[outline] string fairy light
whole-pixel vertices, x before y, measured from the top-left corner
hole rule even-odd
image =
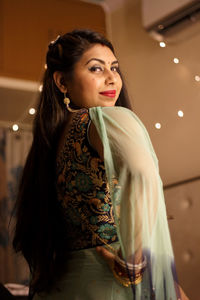
[[[42,92],[43,88],[43,85],[41,84],[38,89],[40,91],[38,92]]]
[[[181,117],[185,116],[184,115],[183,111],[181,110],[178,111],[178,116]]]
[[[19,130],[19,126],[17,124],[13,124],[12,128],[14,132],[15,131],[18,131]]]
[[[31,108],[30,107],[29,112],[30,115],[34,115],[36,111],[35,108]]]
[[[178,64],[179,63],[179,59],[178,58],[174,58],[173,60],[175,64]]]
[[[159,44],[161,48],[162,48],[166,47],[166,43],[164,42],[160,42]]]
[[[156,123],[155,126],[156,129],[160,129],[161,128],[161,124],[160,123]]]

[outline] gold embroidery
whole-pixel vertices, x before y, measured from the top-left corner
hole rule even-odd
[[[96,152],[92,149],[87,140],[87,127],[89,120],[89,115],[87,110],[83,109],[82,111],[76,114],[72,122],[71,130],[69,130],[65,145],[57,161],[57,183],[58,199],[61,205],[65,219],[66,225],[66,236],[64,237],[70,250],[92,247],[117,241],[117,236],[113,213],[112,205],[109,193],[109,187],[106,178],[104,164]]]

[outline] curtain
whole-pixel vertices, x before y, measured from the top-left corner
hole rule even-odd
[[[0,282],[5,283],[7,282],[24,283],[28,282],[29,275],[28,268],[21,256],[15,254],[12,248],[12,242],[14,218],[13,211],[15,203],[20,176],[32,141],[32,133],[28,130],[22,130],[18,132],[14,132],[7,128],[0,128],[0,267]]]

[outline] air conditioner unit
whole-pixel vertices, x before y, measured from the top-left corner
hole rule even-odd
[[[198,34],[200,35],[200,0],[142,0],[142,19],[143,25],[146,30],[153,38],[159,41],[165,41],[175,43],[188,39]]]

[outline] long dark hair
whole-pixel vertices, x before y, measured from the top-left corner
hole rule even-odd
[[[75,30],[60,37],[55,41],[50,43],[46,58],[47,68],[44,75],[43,84],[43,89],[40,96],[33,129],[33,142],[28,156],[26,162],[21,180],[16,205],[16,224],[13,245],[16,252],[21,252],[29,264],[31,275],[31,289],[35,292],[46,291],[51,287],[56,275],[58,277],[60,263],[62,256],[63,221],[58,206],[55,180],[56,168],[55,164],[56,158],[56,149],[59,137],[68,116],[66,108],[63,102],[63,95],[57,87],[53,79],[53,73],[60,70],[66,78],[73,75],[73,70],[74,66],[80,59],[84,52],[95,44],[101,44],[110,48],[114,54],[114,50],[112,44],[99,33],[88,30]],[[127,108],[131,108],[124,85],[123,86],[119,98],[116,104]]]

